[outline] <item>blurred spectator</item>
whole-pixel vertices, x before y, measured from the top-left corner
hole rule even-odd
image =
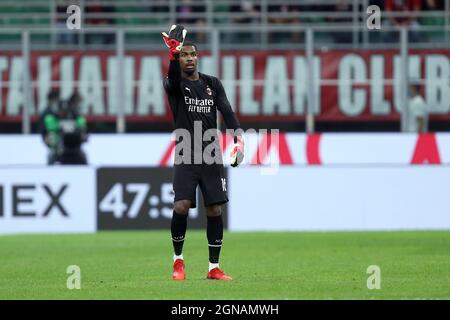
[[[86,156],[81,147],[82,144],[87,141],[87,125],[86,118],[79,113],[79,106],[81,102],[81,98],[78,93],[74,93],[67,102],[61,102],[59,118],[60,129],[60,133],[62,137],[62,153],[60,156],[59,160],[61,164],[76,164],[83,165],[87,164]]]
[[[268,6],[268,24],[285,24],[300,25],[300,18],[295,14],[301,12],[301,7],[298,5],[289,4],[282,0],[277,0],[269,2],[271,3]],[[288,34],[288,38],[285,38],[286,32],[269,33],[269,42],[283,42],[300,43],[302,40],[301,35],[303,34],[300,32],[292,32]]]
[[[407,132],[427,132],[428,122],[427,107],[424,99],[421,94],[421,86],[417,84],[411,84],[409,90],[410,97],[408,107]]]
[[[259,7],[255,5],[253,1],[249,0],[241,0],[239,4],[231,6],[230,13],[232,17],[232,23],[245,23],[247,24],[260,22],[260,18]],[[232,14],[236,12],[236,15]]]
[[[111,5],[106,5],[100,1],[94,0],[92,1],[86,2],[85,11],[86,16],[85,23],[93,27],[101,27],[110,26],[114,24],[115,20],[108,14],[115,13],[115,7]],[[86,43],[91,44],[95,43],[104,44],[109,44],[114,43],[115,39],[115,33],[101,33],[97,34],[93,33],[86,33]]]
[[[444,11],[445,9],[445,5],[444,0],[424,0],[423,5],[423,10],[436,11]]]
[[[385,10],[388,18],[385,22],[386,25],[395,27],[396,31],[387,33],[387,40],[393,42],[399,42],[399,30],[404,26],[408,27],[409,33],[409,41],[416,42],[419,40],[419,36],[418,29],[419,25],[418,20],[418,14],[421,10],[422,7],[421,0],[385,0]],[[401,16],[391,16],[397,14],[401,14]]]
[[[200,21],[206,20],[198,14],[206,12],[205,4],[203,0],[182,0],[177,6],[177,24],[192,25],[196,24]]]
[[[369,3],[369,5],[377,5],[382,11],[386,8],[384,6],[385,0],[370,0]]]
[[[57,160],[58,148],[59,144],[58,137],[57,126],[55,122],[57,116],[59,105],[59,99],[60,91],[57,89],[51,89],[47,96],[47,106],[42,113],[40,117],[40,129],[41,135],[46,145],[49,149],[49,153],[47,159],[47,163],[50,165],[54,164]]]
[[[186,26],[189,31],[189,25],[194,26],[206,26],[206,20],[204,17],[204,13],[206,12],[206,8],[204,0],[181,0],[181,3],[177,5],[177,16],[176,23]],[[189,32],[190,37],[190,41],[203,43],[206,39],[204,32]]]
[[[82,151],[81,146],[87,139],[87,126],[86,119],[79,112],[79,105],[81,101],[81,97],[76,93],[72,95],[68,101],[63,101],[59,100],[59,90],[52,90],[48,96],[48,106],[41,116],[41,131],[45,144],[49,147],[50,153],[48,159],[48,165],[59,164],[87,164],[86,154]]]
[[[239,4],[232,5],[230,9],[231,22],[237,24],[255,24],[261,22],[260,15],[260,7],[256,5],[253,1],[249,0],[241,0]],[[234,34],[231,41],[236,42],[240,42],[245,41],[254,43],[258,42],[259,38],[259,31],[254,31],[252,32],[241,32]]]

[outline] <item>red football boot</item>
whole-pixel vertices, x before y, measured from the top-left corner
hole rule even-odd
[[[225,275],[223,271],[222,270],[218,268],[215,268],[210,271],[209,271],[207,275],[207,279],[218,280],[232,280],[232,277]]]
[[[173,266],[173,272],[172,276],[173,280],[185,280],[186,278],[185,272],[184,269],[184,260],[180,259],[176,259]]]

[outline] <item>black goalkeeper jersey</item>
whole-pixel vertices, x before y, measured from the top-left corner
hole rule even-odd
[[[221,82],[215,77],[199,73],[199,79],[194,81],[181,77],[181,72],[178,60],[172,60],[170,63],[168,76],[164,81],[164,86],[172,112],[176,129],[184,129],[189,132],[191,139],[191,161],[194,161],[194,155],[201,153],[212,143],[209,150],[215,149],[220,150],[218,146],[217,131],[209,131],[212,135],[205,135],[205,132],[210,129],[217,129],[217,110],[222,113],[227,128],[236,130],[240,128],[239,122],[235,115],[227,98]],[[177,145],[184,139],[183,134],[183,130],[176,130]],[[197,159],[194,163],[198,163]]]

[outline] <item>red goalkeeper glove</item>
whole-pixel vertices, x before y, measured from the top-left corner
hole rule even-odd
[[[232,149],[231,154],[231,165],[232,167],[236,167],[243,161],[244,157],[244,142],[242,136],[236,136],[235,138],[235,142]]]
[[[187,33],[187,31],[183,26],[179,25],[172,25],[169,31],[169,34],[162,32],[161,33],[165,42],[165,43],[169,49],[169,56],[170,60],[175,60],[180,51]]]

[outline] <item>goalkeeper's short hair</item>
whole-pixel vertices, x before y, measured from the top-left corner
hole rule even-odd
[[[183,45],[183,47],[188,46],[193,46],[197,52],[198,50],[198,48],[196,44],[192,42],[184,42]]]

